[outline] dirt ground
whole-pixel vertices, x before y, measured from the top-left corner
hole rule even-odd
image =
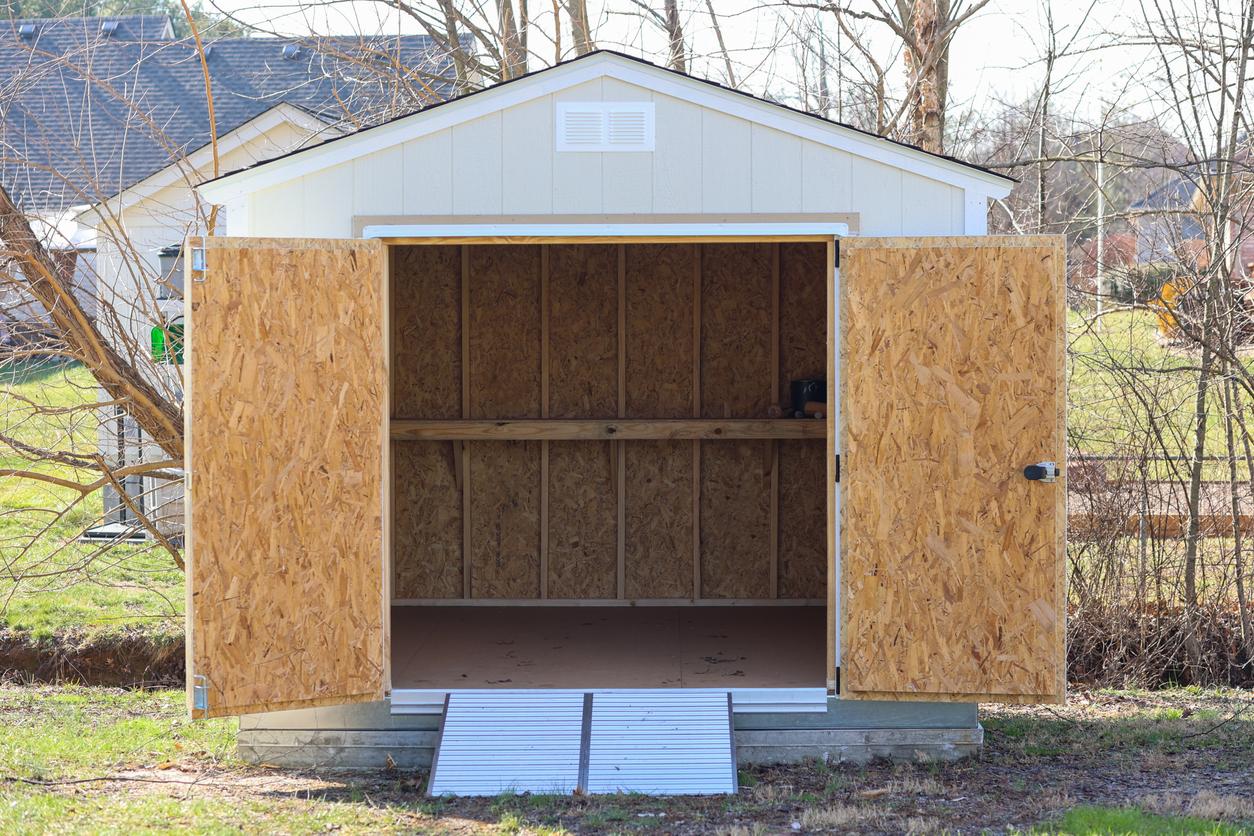
[[[343,812],[360,807],[376,816],[368,821],[339,817],[330,829],[367,832],[381,829],[424,832],[603,832],[646,831],[671,833],[882,832],[1016,832],[1054,823],[1075,806],[1136,807],[1149,812],[1191,816],[1249,827],[1254,821],[1254,698],[1246,692],[1182,691],[1074,693],[1065,707],[984,707],[986,743],[982,756],[954,763],[843,765],[817,763],[741,770],[741,792],[735,797],[660,799],[641,796],[558,797],[532,796],[437,800],[424,797],[425,774],[411,772],[299,773],[180,758],[114,771],[96,778],[44,784],[41,791],[88,801],[117,796],[229,802],[243,810],[259,804],[334,805]],[[284,819],[275,829],[305,829]]]

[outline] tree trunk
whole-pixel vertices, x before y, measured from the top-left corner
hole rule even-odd
[[[1200,496],[1208,420],[1207,398],[1213,363],[1213,355],[1208,339],[1202,340],[1200,369],[1195,392],[1194,419],[1194,447],[1190,465],[1187,498],[1188,519],[1185,545],[1184,588],[1187,626],[1185,636],[1185,646],[1192,674],[1196,674],[1202,663],[1201,648],[1198,633],[1199,601],[1197,587],[1198,553],[1200,530]],[[1209,312],[1209,301],[1206,306]]]
[[[680,21],[677,0],[664,0],[664,12],[665,28],[668,38],[668,66],[672,69],[682,72],[686,72],[686,63],[683,28]]]
[[[563,4],[570,19],[572,34],[577,55],[583,55],[595,50],[595,43],[591,33],[590,22],[586,0],[563,0]]]
[[[913,0],[907,25],[910,37],[905,43],[905,62],[910,100],[908,118],[910,141],[931,152],[942,153],[944,148],[944,114],[947,95],[948,47],[942,40],[942,23],[949,20],[949,0]]]
[[[183,408],[164,397],[144,376],[142,371],[124,357],[100,332],[82,308],[69,283],[60,273],[54,260],[33,232],[26,217],[14,204],[4,188],[0,186],[0,239],[8,256],[15,262],[30,293],[44,308],[59,337],[70,349],[74,356],[88,368],[99,385],[133,417],[141,428],[171,459],[183,460]]]
[[[1243,548],[1243,532],[1240,519],[1241,503],[1238,490],[1239,482],[1237,471],[1237,453],[1234,441],[1234,424],[1239,422],[1244,446],[1244,455],[1253,496],[1254,492],[1254,458],[1251,454],[1250,440],[1241,415],[1241,404],[1239,391],[1232,378],[1227,378],[1225,390],[1226,433],[1229,464],[1230,492],[1230,503],[1233,520],[1234,554],[1234,569],[1241,635],[1241,643],[1248,661],[1254,661],[1254,636],[1245,585],[1245,574]]]
[[[527,55],[524,40],[524,35],[515,19],[512,0],[498,0],[498,16],[501,47],[501,81],[517,77],[525,73],[527,68]],[[525,21],[525,10],[521,15]],[[522,1],[525,9],[525,0]]]

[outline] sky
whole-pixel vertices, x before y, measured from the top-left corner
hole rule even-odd
[[[951,49],[951,105],[980,108],[998,100],[1027,100],[1039,90],[1045,71],[1039,59],[1046,51],[1047,4],[1041,0],[993,0],[960,30]],[[1111,100],[1136,101],[1138,84],[1138,53],[1129,47],[1111,48],[1114,32],[1134,31],[1141,14],[1139,0],[1054,0],[1051,4],[1058,44],[1071,46],[1076,54],[1060,62],[1055,77],[1064,80],[1058,103],[1094,117]],[[712,0],[744,87],[755,93],[768,92],[785,98],[796,86],[788,34],[780,31],[780,17],[771,5],[789,0]],[[383,1],[299,2],[288,0],[261,4],[258,0],[209,0],[222,11],[280,34],[299,35],[420,31]],[[631,0],[589,0],[599,42],[663,62],[664,41],[657,27],[640,25],[640,15],[615,13],[636,8]],[[724,81],[721,59],[714,59],[716,43],[704,0],[681,0],[686,33],[696,56],[693,72]],[[865,34],[878,58],[893,56],[894,39],[881,25],[865,24]],[[530,0],[533,17],[541,29],[552,29],[551,0]],[[551,62],[552,45],[535,39],[532,48]],[[868,0],[848,0],[854,9],[869,9]],[[835,26],[828,20],[824,30],[834,37]],[[660,9],[662,0],[640,0]],[[955,5],[970,5],[971,0],[954,0]],[[900,68],[892,78],[901,79]]]

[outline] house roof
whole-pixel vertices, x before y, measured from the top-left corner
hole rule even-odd
[[[1132,204],[1130,208],[1134,210],[1168,210],[1189,208],[1192,204],[1193,198],[1198,185],[1192,180],[1180,175],[1152,191],[1145,197]]]
[[[316,159],[343,158],[333,146],[345,147],[360,144],[362,154],[371,150],[363,140],[383,135],[396,126],[418,126],[424,120],[457,108],[473,100],[500,97],[506,99],[500,106],[510,106],[510,93],[518,93],[514,98],[525,100],[524,90],[529,87],[543,91],[545,81],[552,78],[559,87],[556,77],[563,73],[572,74],[581,65],[605,64],[608,70],[615,65],[645,69],[656,78],[668,78],[709,91],[714,91],[726,101],[746,102],[811,125],[820,125],[828,130],[824,136],[840,135],[893,152],[898,159],[929,160],[932,173],[947,171],[961,173],[985,182],[998,184],[998,191],[1006,191],[1015,179],[982,166],[947,155],[932,152],[843,123],[668,68],[661,67],[639,58],[610,50],[597,50],[550,67],[525,74],[493,86],[430,104],[414,113],[403,115],[328,141],[316,147],[298,149],[206,181],[202,184],[221,183],[267,169],[274,170],[302,156],[313,165]],[[619,72],[620,76],[642,83],[641,79]]]
[[[31,211],[52,211],[74,205],[95,203],[120,192],[210,141],[208,110],[199,58],[191,39],[176,39],[166,16],[134,16],[115,18],[73,18],[0,21],[0,180],[20,206]],[[227,38],[210,41],[208,51],[217,132],[220,137],[283,102],[301,108],[326,123],[354,128],[377,123],[401,109],[408,110],[450,94],[451,61],[437,42],[425,36],[396,37],[331,37],[311,39]],[[101,29],[107,20],[118,24],[110,34]]]

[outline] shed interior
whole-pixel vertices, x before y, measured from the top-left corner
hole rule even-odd
[[[396,244],[390,248],[392,688],[505,687],[791,687],[824,685],[828,591],[827,446],[830,420],[792,416],[790,382],[828,376],[828,244],[786,241],[733,243]]]

